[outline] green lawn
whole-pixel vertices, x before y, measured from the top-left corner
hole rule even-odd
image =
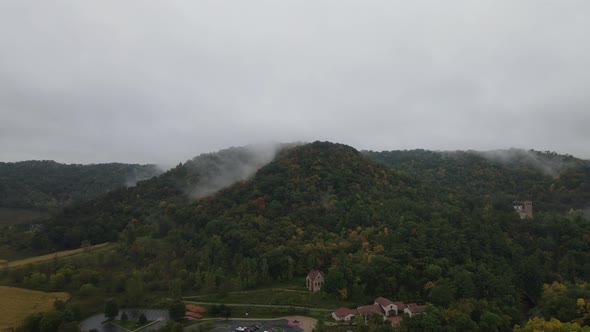
[[[110,322],[115,325],[119,326],[131,331],[137,330],[141,328],[143,328],[149,325],[153,322],[148,320],[145,324],[141,324],[136,320],[130,320],[124,321],[118,320],[114,320]]]
[[[274,318],[278,318],[291,315],[299,315],[308,316],[314,318],[327,320],[330,316],[330,312],[303,309],[289,308],[276,308],[256,307],[245,305],[241,306],[230,306],[231,312],[230,317],[235,318]],[[221,320],[225,317],[213,316],[209,314],[204,314],[205,319],[215,318]],[[211,312],[211,306],[205,306]],[[247,312],[249,316],[245,316]]]
[[[299,306],[328,309],[334,309],[343,306],[353,306],[354,304],[349,302],[341,301],[334,297],[324,293],[313,293],[306,290],[284,289],[262,289],[243,292],[234,292],[221,295],[217,294],[213,295],[203,295],[189,299],[196,301],[222,303],[237,303],[279,305]]]
[[[194,321],[186,321],[183,325],[185,328],[187,330],[203,332],[209,332],[213,331],[217,329],[225,328],[229,328],[230,325],[221,325],[217,326],[212,323],[215,322],[210,320],[206,321],[192,320]]]

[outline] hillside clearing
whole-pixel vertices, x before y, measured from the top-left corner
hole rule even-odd
[[[37,263],[47,261],[53,259],[82,253],[87,251],[91,251],[97,249],[107,247],[111,243],[104,243],[91,246],[86,248],[82,248],[57,252],[45,255],[38,256],[10,262],[6,263],[3,263],[3,268],[10,268],[17,267],[32,263]]]
[[[26,209],[9,208],[5,207],[0,207],[0,226],[4,226],[11,225],[31,223],[42,219],[47,218],[51,215],[49,213]]]
[[[16,327],[21,323],[24,318],[33,313],[46,311],[51,309],[55,300],[59,299],[65,302],[69,299],[70,295],[64,292],[56,293],[49,293],[13,287],[0,286],[0,308],[2,308],[2,315],[0,315],[0,330]]]

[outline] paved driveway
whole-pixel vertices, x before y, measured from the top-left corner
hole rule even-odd
[[[303,332],[303,329],[300,327],[293,327],[288,325],[288,320],[284,319],[274,320],[266,320],[262,319],[258,320],[254,319],[247,320],[221,320],[214,323],[217,326],[224,326],[223,328],[219,328],[214,331],[217,332],[236,332],[236,327],[250,327],[256,324],[259,328],[258,332],[265,332],[263,331],[275,332],[280,331],[275,328],[279,328],[286,332]],[[230,327],[224,327],[228,325]]]

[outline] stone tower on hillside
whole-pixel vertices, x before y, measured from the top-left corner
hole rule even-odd
[[[514,208],[519,215],[521,219],[532,218],[533,218],[533,204],[531,200],[528,200],[524,201],[514,201],[512,204]]]

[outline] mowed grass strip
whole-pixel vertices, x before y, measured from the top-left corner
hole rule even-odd
[[[10,268],[22,266],[28,264],[42,262],[57,258],[78,254],[83,253],[87,251],[91,251],[108,246],[111,243],[104,243],[96,245],[85,248],[82,248],[57,252],[50,254],[33,257],[28,258],[11,262],[9,261],[6,266],[4,262],[0,267],[1,268],[5,267]]]
[[[33,313],[47,311],[52,309],[54,301],[58,299],[65,302],[70,298],[69,294],[64,292],[54,293],[50,293],[6,286],[0,286],[0,306],[2,312],[0,315],[0,330],[11,328],[15,328],[21,324],[24,318]]]
[[[235,292],[230,292],[225,294],[203,295],[191,297],[187,297],[187,301],[196,301],[222,303],[235,303],[273,305],[281,305],[292,306],[311,307],[327,309],[332,309],[343,306],[353,306],[354,302],[342,301],[334,297],[321,293],[314,293],[307,290],[283,289],[271,288],[273,289],[265,289]]]

